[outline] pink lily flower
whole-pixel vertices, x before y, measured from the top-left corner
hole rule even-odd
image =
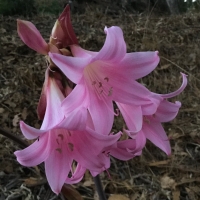
[[[45,161],[45,170],[48,181],[52,190],[57,194],[59,193],[64,183],[74,183],[80,181],[86,169],[88,169],[92,172],[100,172],[110,167],[110,160],[104,156],[102,152],[106,149],[115,145],[120,136],[120,133],[113,135],[102,135],[97,133],[87,126],[87,121],[86,123],[87,116],[81,116],[83,115],[87,115],[88,111],[84,108],[81,109],[85,111],[75,110],[68,119],[62,111],[61,106],[64,96],[57,84],[56,80],[52,76],[51,71],[47,70],[45,83],[46,83],[44,88],[46,93],[46,109],[44,119],[40,130],[34,128],[27,125],[21,121],[20,124],[21,131],[26,138],[31,140],[36,138],[36,141],[24,150],[15,151],[15,154],[19,163],[25,166],[35,166]],[[75,160],[78,164],[75,171],[72,170],[72,165]],[[71,171],[72,177],[68,177]]]
[[[67,115],[73,111],[74,109],[83,107],[87,108],[92,118],[96,132],[104,134],[110,132],[113,123],[114,113],[112,101],[123,103],[129,105],[141,106],[142,110],[147,114],[154,114],[162,98],[152,93],[143,86],[134,80],[145,76],[155,69],[159,61],[158,52],[126,53],[126,45],[123,36],[122,30],[118,27],[112,27],[110,28],[105,28],[106,40],[102,49],[98,52],[87,51],[76,45],[71,45],[71,51],[74,58],[52,53],[48,53],[52,60],[73,83],[77,84],[75,88],[63,102],[62,107],[65,114]]]
[[[22,20],[17,20],[17,28],[18,34],[23,42],[29,47],[39,53],[44,55],[48,55],[48,52],[61,53],[65,55],[69,55],[69,53],[66,49],[62,49],[70,45],[74,44],[78,44],[78,42],[71,23],[70,16],[70,10],[69,6],[66,6],[66,7],[59,17],[54,26],[52,30],[52,31],[49,44],[47,44],[34,24],[28,21]]]
[[[172,103],[166,100],[166,99],[174,97],[180,94],[185,88],[187,84],[187,79],[185,74],[182,74],[183,80],[183,82],[181,86],[177,91],[167,94],[156,94],[162,97],[163,99],[158,106],[156,112],[150,115],[147,115],[142,112],[141,106],[132,106],[119,103],[117,103],[118,106],[122,114],[127,126],[129,130],[126,131],[127,133],[136,143],[141,145],[141,147],[144,147],[146,143],[146,139],[150,140],[150,141],[162,150],[168,155],[172,154],[171,153],[171,149],[169,140],[166,133],[163,128],[161,123],[166,122],[168,122],[174,119],[178,113],[179,110],[181,106],[181,103],[177,101],[174,103]],[[141,112],[142,114],[142,119],[141,116]]]

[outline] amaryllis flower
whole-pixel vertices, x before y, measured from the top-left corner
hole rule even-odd
[[[161,97],[155,95],[148,90],[142,85],[135,81],[137,79],[149,74],[157,65],[159,61],[158,52],[150,52],[126,53],[126,45],[123,36],[122,30],[118,27],[113,27],[104,29],[107,36],[103,48],[98,52],[87,51],[76,45],[70,46],[73,57],[69,57],[57,54],[49,54],[52,60],[73,83],[77,84],[75,88],[63,102],[62,105],[63,110],[67,115],[75,109],[84,107],[88,109],[93,121],[95,129],[98,133],[106,134],[110,131],[113,123],[114,113],[112,101],[123,103],[129,105],[141,106],[143,112],[147,114],[155,113],[158,105],[160,103]]]
[[[152,115],[147,115],[143,113],[142,112],[141,106],[132,106],[124,104],[118,103],[117,104],[122,114],[127,126],[129,130],[126,131],[129,136],[138,144],[139,144],[144,147],[146,142],[146,139],[148,139],[154,144],[162,150],[168,155],[172,152],[171,151],[169,140],[163,128],[161,123],[166,122],[168,122],[174,119],[178,113],[180,106],[181,108],[181,104],[178,100],[174,103],[170,102],[166,99],[174,97],[180,94],[185,88],[187,84],[187,79],[185,74],[182,74],[183,80],[183,82],[181,86],[177,91],[167,94],[155,94],[161,96],[163,99],[160,103],[155,113],[151,114]],[[142,115],[142,120],[141,118]]]
[[[48,181],[52,190],[57,194],[59,193],[64,183],[74,183],[80,181],[86,169],[88,169],[92,172],[99,173],[110,167],[110,160],[102,153],[107,149],[111,148],[116,145],[116,143],[120,136],[120,133],[113,135],[105,135],[97,134],[95,131],[88,127],[86,122],[87,116],[82,116],[83,114],[87,115],[88,111],[84,108],[81,108],[85,111],[74,110],[79,114],[70,113],[72,115],[69,120],[63,113],[61,107],[61,103],[64,98],[63,94],[59,88],[54,77],[48,76],[46,72],[45,90],[46,94],[46,109],[44,119],[40,130],[34,128],[27,125],[23,122],[20,122],[20,127],[23,134],[27,139],[36,139],[36,141],[24,150],[15,151],[15,154],[19,163],[25,166],[35,166],[45,161],[45,170]],[[72,165],[75,160],[78,164],[76,170],[72,171]],[[68,177],[70,173],[72,176]]]
[[[69,6],[66,6],[66,7],[62,13],[59,17],[54,26],[51,33],[50,42],[48,43],[44,40],[40,33],[33,23],[23,20],[17,20],[17,30],[20,37],[23,42],[32,49],[43,55],[47,55],[49,51],[52,52],[57,53],[61,53],[67,56],[70,52],[63,48],[65,48],[70,45],[74,44],[78,44],[72,25],[71,26],[70,13]]]

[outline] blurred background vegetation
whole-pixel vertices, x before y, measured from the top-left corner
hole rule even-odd
[[[66,4],[70,2],[72,6],[76,5],[86,3],[84,2],[90,3],[94,3],[98,1],[99,0],[0,0],[0,15],[9,16],[16,15],[31,16],[36,14],[43,13],[57,14],[61,12]],[[150,8],[154,7],[153,4],[157,4],[161,0],[118,0],[121,5],[123,10],[125,8],[122,6],[126,4],[125,9],[126,7],[130,8],[127,10],[131,11],[131,9],[138,11],[138,12],[145,11],[147,3],[148,2],[151,6]],[[178,2],[178,5],[179,13],[182,13],[190,11],[200,11],[200,0],[173,0]],[[137,9],[137,4],[140,4],[140,9]],[[109,2],[109,0],[103,0],[101,1]],[[141,9],[141,4],[143,7],[143,9]],[[161,1],[166,1],[167,0],[163,0]]]
[[[60,13],[63,9],[64,5],[69,1],[63,0],[0,0],[0,15],[9,16],[7,15],[13,16],[11,15],[16,15],[31,16],[40,13],[47,13],[56,14]]]

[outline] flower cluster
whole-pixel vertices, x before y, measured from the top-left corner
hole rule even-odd
[[[175,104],[167,100],[181,93],[187,85],[187,79],[185,74],[182,74],[183,80],[181,87],[177,91],[167,94],[157,94],[150,91],[136,80],[147,75],[155,69],[159,62],[159,57],[158,52],[143,52],[127,53],[122,31],[119,27],[114,26],[109,28],[105,28],[106,39],[102,49],[98,52],[94,52],[85,50],[80,47],[77,40],[70,21],[69,8],[67,6],[54,25],[49,42],[47,44],[37,29],[31,22],[18,20],[18,33],[23,42],[28,46],[39,53],[46,55],[49,65],[46,71],[44,84],[40,100],[38,106],[38,117],[43,120],[40,130],[34,128],[27,125],[23,122],[20,122],[21,131],[27,139],[36,139],[34,143],[25,149],[21,150],[15,152],[18,162],[25,166],[34,166],[44,162],[47,179],[53,191],[58,194],[65,182],[71,184],[79,182],[87,169],[94,177],[110,167],[110,155],[121,160],[128,160],[141,154],[147,139],[153,143],[167,154],[171,153],[169,140],[161,124],[163,122],[167,122],[173,120],[176,116],[182,104],[176,100]],[[127,127],[124,131],[127,135],[127,139],[120,140],[122,133],[111,133],[114,117],[121,112]],[[117,105],[118,109],[114,109]]]

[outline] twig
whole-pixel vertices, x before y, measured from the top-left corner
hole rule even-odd
[[[25,148],[29,145],[28,144],[17,136],[1,128],[0,129],[0,134],[12,140],[20,145],[20,147]]]
[[[159,57],[169,62],[174,65],[178,68],[185,72],[192,77],[198,81],[200,81],[199,79],[194,76],[186,70],[181,67],[172,61],[162,56]]]

